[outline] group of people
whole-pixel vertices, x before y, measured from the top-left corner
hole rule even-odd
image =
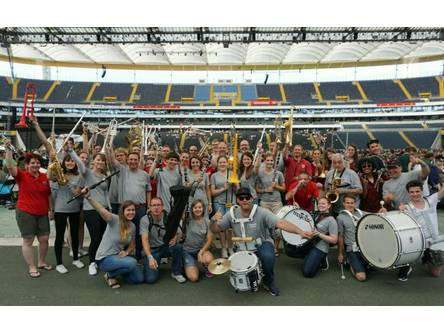
[[[159,267],[162,261],[171,259],[171,277],[180,283],[199,280],[201,274],[212,277],[208,267],[216,255],[227,259],[238,250],[253,251],[259,259],[264,276],[263,285],[273,295],[281,294],[275,282],[274,266],[282,244],[281,230],[299,235],[310,241],[310,246],[304,248],[302,272],[304,276],[312,278],[328,267],[328,253],[331,246],[338,245],[338,262],[349,264],[352,273],[358,281],[366,281],[368,265],[361,255],[355,239],[357,222],[366,213],[385,213],[391,210],[409,211],[423,228],[426,240],[435,239],[439,235],[436,209],[444,195],[444,154],[412,151],[384,153],[378,140],[369,141],[364,155],[352,144],[347,146],[344,153],[316,148],[308,154],[301,145],[282,146],[273,141],[265,150],[260,143],[251,152],[249,140],[239,141],[240,153],[234,157],[226,141],[213,139],[207,151],[201,152],[195,144],[177,153],[166,144],[147,151],[139,145],[114,148],[112,137],[104,147],[97,145],[90,147],[85,136],[82,148],[76,148],[72,139],[68,139],[58,155],[34,117],[31,122],[51,161],[47,174],[42,171],[41,156],[32,152],[26,155],[23,168],[18,165],[11,150],[7,149],[5,160],[7,170],[19,186],[16,217],[23,240],[22,251],[31,278],[38,278],[43,270],[53,270],[47,259],[50,218],[55,220],[56,235],[54,248],[57,264],[55,268],[61,274],[68,273],[62,254],[67,226],[74,267],[81,269],[86,265],[79,259],[83,252],[83,235],[85,222],[91,239],[88,251],[88,274],[95,275],[103,271],[108,287],[119,288],[121,283],[154,283],[160,278]],[[183,186],[191,189],[176,235],[168,237],[168,217],[175,205],[170,189],[175,186]],[[285,204],[313,213],[315,224],[314,231],[306,231],[276,215]],[[407,281],[413,266],[406,265],[399,270],[398,280]],[[36,236],[40,244],[37,265],[33,253],[33,243]],[[248,244],[233,243],[233,236],[252,239]],[[430,266],[432,275],[439,276],[441,267]],[[242,218],[248,223],[235,223]],[[215,243],[221,251],[215,250]]]

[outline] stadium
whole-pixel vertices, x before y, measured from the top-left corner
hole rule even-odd
[[[42,150],[34,128],[25,125],[34,113],[47,138],[55,132],[60,147],[69,133],[76,136],[76,144],[81,145],[82,127],[79,123],[99,129],[95,143],[104,146],[111,122],[117,124],[114,146],[127,147],[131,130],[142,124],[150,128],[158,145],[166,144],[178,152],[195,144],[200,149],[214,139],[233,143],[233,133],[238,133],[239,140],[247,140],[253,152],[260,141],[267,149],[281,131],[289,131],[291,145],[299,145],[306,151],[331,149],[343,154],[351,143],[364,155],[370,141],[378,140],[388,160],[400,156],[407,150],[437,156],[443,153],[444,118],[444,27],[365,28],[361,27],[258,27],[254,28],[216,27],[0,27],[0,130],[20,151]],[[33,281],[23,274],[19,248],[20,234],[14,222],[13,212],[2,206],[0,210],[0,235],[2,252],[9,254],[1,259],[6,270],[1,305],[318,305],[442,305],[442,278],[432,279],[419,264],[413,279],[403,285],[397,284],[393,270],[377,271],[363,288],[348,273],[346,281],[342,281],[334,247],[330,253],[330,269],[311,282],[316,290],[292,290],[293,282],[303,283],[298,261],[281,254],[275,267],[283,294],[279,299],[270,299],[263,293],[235,294],[224,276],[194,284],[187,283],[187,289],[164,278],[150,294],[150,299],[138,298],[146,287],[136,286],[117,291],[105,290],[104,280],[89,282],[85,273],[75,271],[62,277],[42,272],[41,293],[33,291]],[[7,283],[21,280],[23,291],[8,289]],[[438,212],[440,230],[444,227],[442,209]],[[64,296],[51,295],[51,288],[59,288]],[[81,292],[64,287],[65,283],[76,286]],[[343,292],[345,282],[350,293],[347,298]],[[54,261],[51,247],[49,262]],[[290,122],[291,131],[284,124]],[[323,293],[329,287],[329,296]]]

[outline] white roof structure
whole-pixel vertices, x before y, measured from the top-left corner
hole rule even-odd
[[[0,60],[53,66],[92,67],[104,66],[119,69],[231,70],[252,69],[282,69],[347,67],[420,62],[444,59],[444,28],[270,28],[125,28],[0,28]]]

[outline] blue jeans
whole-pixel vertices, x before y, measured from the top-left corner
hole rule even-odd
[[[146,205],[145,205],[140,206],[142,207],[136,208],[136,214],[132,221],[136,227],[136,235],[135,239],[136,243],[135,254],[136,259],[139,260],[142,258],[142,245],[141,238],[139,233],[140,229],[140,221],[142,217],[146,215]]]
[[[198,251],[193,253],[189,252],[188,252],[184,250],[183,253],[183,263],[185,267],[189,267],[196,266],[198,265],[198,261],[197,257],[198,255]]]
[[[141,271],[137,266],[137,262],[136,259],[130,256],[121,257],[117,255],[113,255],[106,257],[99,261],[98,264],[100,270],[107,273],[109,277],[114,278],[118,276],[122,276],[125,281],[132,284],[137,284],[143,282],[143,275]]]
[[[263,241],[261,246],[258,247],[256,253],[259,258],[260,259],[264,276],[263,282],[267,285],[270,285],[274,283],[274,273],[275,255],[275,251],[274,246],[271,242],[267,241]]]
[[[177,244],[173,246],[163,245],[160,247],[151,250],[152,255],[159,265],[160,263],[160,259],[171,256],[172,260],[171,269],[173,274],[176,275],[182,274],[183,266],[183,250],[181,244]],[[148,258],[144,255],[144,281],[149,284],[155,283],[159,278],[159,266],[157,270],[155,270],[150,268]]]
[[[327,255],[327,253],[321,251],[317,248],[313,246],[310,250],[309,252],[304,259],[303,268],[303,275],[306,277],[311,278],[315,276],[319,270],[321,263],[325,258]]]
[[[349,251],[351,252],[346,252],[346,255],[347,259],[355,274],[358,273],[365,273],[366,271],[366,265],[367,265],[365,261],[362,257],[360,253],[361,252],[355,252]]]

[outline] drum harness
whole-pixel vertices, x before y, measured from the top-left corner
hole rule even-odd
[[[257,210],[258,206],[257,204],[254,204],[249,216],[246,218],[236,218],[234,213],[235,209],[240,207],[237,205],[233,205],[230,209],[230,213],[231,219],[233,224],[240,224],[241,234],[242,238],[246,238],[245,223],[253,223],[253,218]],[[255,252],[258,246],[262,244],[261,238],[254,238],[257,236],[252,234],[253,240],[252,242],[242,242],[236,245],[236,250],[251,251]]]
[[[345,209],[340,211],[340,213],[346,213],[351,218],[353,225],[354,223],[355,229],[356,229],[359,219],[363,217],[365,215],[364,212],[357,208],[355,208],[355,211],[359,213],[360,217],[359,218],[352,214],[350,211],[346,210]],[[354,252],[360,252],[360,249],[357,244],[355,239],[355,241],[352,244],[353,253]]]
[[[424,226],[420,224],[419,225],[421,229],[427,228],[430,233],[432,239],[425,239],[428,244],[427,248],[428,246],[429,248],[431,244],[441,241],[438,234],[436,234],[436,233],[432,226],[432,222],[428,214],[429,212],[433,211],[433,210],[427,197],[423,197],[428,207],[420,211],[410,202],[406,205],[409,212],[413,215],[412,217],[417,221],[419,220],[421,216],[422,216],[425,222],[425,226]]]

